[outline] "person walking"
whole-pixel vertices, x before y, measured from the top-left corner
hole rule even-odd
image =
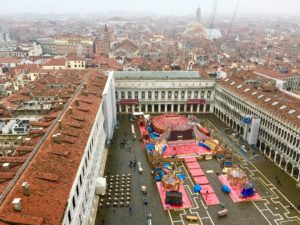
[[[134,160],[133,164],[134,172],[136,169],[136,160]]]
[[[132,207],[130,205],[129,210],[131,217],[132,215]]]

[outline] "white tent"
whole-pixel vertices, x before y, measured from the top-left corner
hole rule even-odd
[[[96,194],[99,195],[104,195],[106,191],[107,181],[106,183],[106,178],[100,177],[99,176],[96,180]]]

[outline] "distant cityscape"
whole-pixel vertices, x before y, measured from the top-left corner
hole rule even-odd
[[[187,224],[192,221],[199,225],[215,224],[300,225],[300,17],[294,16],[271,17],[267,16],[218,16],[214,10],[207,16],[198,6],[192,16],[160,16],[154,13],[144,14],[130,14],[122,13],[111,16],[107,13],[87,15],[49,15],[29,14],[0,16],[0,194],[0,225],[16,224],[29,225],[80,225],[88,225]],[[245,193],[246,184],[260,195],[244,204],[241,191],[234,200],[235,178],[242,183],[241,190]],[[173,207],[164,196],[171,189],[190,204]],[[201,183],[197,183],[189,163],[203,170]],[[231,199],[219,188],[226,183],[231,187]],[[200,185],[201,190],[196,191],[195,185]],[[249,215],[246,211],[244,207],[249,207]],[[226,177],[226,182],[219,175]]]

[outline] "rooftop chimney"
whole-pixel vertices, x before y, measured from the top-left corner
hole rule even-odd
[[[60,144],[61,142],[61,133],[58,133],[52,136],[54,140],[55,143]]]
[[[58,107],[59,105],[59,109],[63,109],[63,102],[59,102]]]
[[[62,120],[60,120],[62,119],[58,120],[58,128],[61,129],[62,129]]]
[[[31,138],[25,138],[24,140],[24,144],[28,146],[32,145],[31,144]]]
[[[15,198],[12,202],[14,209],[14,210],[19,211],[21,211],[22,208],[21,203],[21,198]]]
[[[78,106],[79,106],[79,99],[77,97],[75,100],[75,105]]]
[[[22,136],[19,136],[17,139],[18,144],[21,145],[23,144],[23,140]]]
[[[86,91],[87,87],[87,83],[85,81],[83,84],[83,87]]]
[[[10,170],[10,163],[3,163],[3,165],[2,166],[4,171],[7,172]]]
[[[23,193],[24,195],[28,195],[28,197],[31,193],[30,190],[30,186],[28,182],[24,182],[22,183]]]
[[[9,116],[12,117],[12,112],[10,107],[8,106],[7,108]]]
[[[69,107],[69,110],[68,110],[70,114],[73,114],[73,107]]]

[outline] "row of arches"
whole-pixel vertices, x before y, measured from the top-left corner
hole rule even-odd
[[[298,181],[300,181],[300,168],[299,163],[293,163],[288,157],[277,151],[273,149],[268,145],[266,143],[259,140],[258,140],[257,144],[257,148],[262,152],[263,152],[265,156],[266,156],[287,173]]]
[[[216,107],[214,107],[214,114],[224,122],[236,132],[242,135],[244,134],[244,127],[239,123],[234,120],[221,110]]]
[[[300,179],[300,168],[299,166],[300,154],[290,149],[290,152],[286,152],[286,156],[273,149],[268,145],[264,142],[261,142],[258,138],[257,147],[261,152],[262,152],[271,160],[277,165],[281,168],[287,173],[294,178],[299,181]],[[244,131],[244,129],[242,125],[233,119],[226,113],[224,111],[219,105],[216,105],[213,110],[214,114],[235,131],[240,134],[242,135]],[[288,154],[293,154],[293,156],[296,155],[296,160],[298,160],[298,163],[293,163],[288,156],[290,155]]]
[[[294,146],[292,147],[299,148],[300,146],[300,139],[299,134],[296,133],[287,126],[287,124],[284,124],[277,121],[273,121],[273,118],[269,115],[261,112],[254,108],[250,105],[247,105],[239,99],[234,96],[223,89],[219,87],[216,88],[215,96],[218,103],[220,105],[230,114],[239,121],[243,120],[242,119],[242,115],[252,115],[261,118],[261,127],[265,128],[270,133],[275,137],[275,135],[277,139],[280,138]]]

